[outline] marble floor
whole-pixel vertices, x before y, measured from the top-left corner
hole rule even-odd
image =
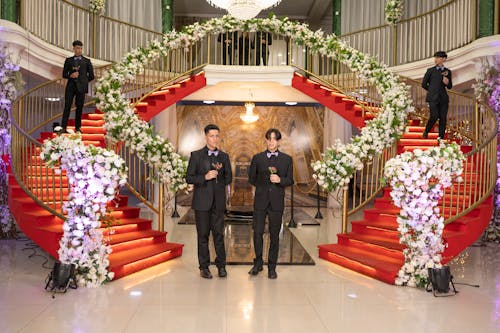
[[[80,288],[52,298],[50,293],[44,291],[44,281],[52,264],[43,252],[28,246],[26,240],[0,240],[0,332],[76,332],[285,332],[289,333],[298,332],[368,332],[372,333],[411,332],[433,333],[442,332],[466,333],[473,332],[500,332],[500,245],[496,244],[468,248],[451,266],[456,282],[478,284],[480,288],[458,285],[459,294],[452,297],[436,298],[422,290],[388,285],[319,259],[316,244],[335,242],[340,223],[337,211],[324,209],[320,226],[300,226],[292,231],[317,264],[308,266],[278,265],[278,280],[268,280],[266,270],[256,278],[246,274],[251,266],[244,265],[228,266],[228,278],[207,280],[199,277],[197,268],[195,227],[191,225],[178,225],[175,220],[168,219],[168,240],[185,244],[182,257],[123,278],[96,289]]]

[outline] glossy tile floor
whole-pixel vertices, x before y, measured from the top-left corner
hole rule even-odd
[[[316,245],[320,243],[335,242],[339,224],[336,213],[331,210],[322,214],[327,216],[319,226],[300,226],[292,231],[317,263],[313,266],[278,266],[278,280],[268,280],[266,270],[257,277],[250,277],[247,273],[251,266],[228,266],[228,279],[202,280],[198,274],[196,255],[195,227],[191,225],[177,225],[173,220],[167,224],[168,240],[185,243],[184,253],[182,257],[129,276],[95,289],[80,288],[54,298],[43,290],[45,277],[50,270],[42,267],[45,258],[38,256],[29,257],[33,250],[24,250],[25,241],[0,241],[0,332],[177,332],[319,332],[421,332],[425,333],[444,332],[462,333],[477,332],[500,332],[500,246],[495,244],[467,249],[451,266],[456,282],[479,284],[480,288],[456,285],[460,293],[454,297],[436,298],[422,290],[391,286],[318,259]]]

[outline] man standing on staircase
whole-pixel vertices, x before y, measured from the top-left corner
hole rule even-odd
[[[278,129],[272,128],[266,132],[265,137],[267,146],[266,150],[253,156],[249,170],[249,183],[255,186],[253,222],[253,230],[255,257],[253,266],[248,273],[251,275],[256,275],[263,270],[263,238],[266,216],[269,216],[269,226],[270,242],[268,260],[268,278],[273,279],[277,279],[276,267],[279,250],[279,234],[281,229],[284,207],[285,187],[293,185],[293,169],[292,158],[288,155],[278,150],[281,138],[281,134]]]
[[[85,95],[88,91],[88,83],[94,79],[94,74],[91,60],[82,56],[83,50],[83,42],[76,40],[72,43],[73,47],[74,56],[66,58],[63,69],[63,78],[67,78],[67,82],[65,92],[65,105],[61,123],[63,133],[66,132],[71,107],[73,103],[73,99],[75,99],[76,108],[75,117],[75,131],[78,132],[81,130],[81,124],[82,112],[85,99]]]
[[[434,61],[435,65],[427,70],[422,82],[422,87],[427,91],[426,102],[428,102],[430,111],[430,116],[425,128],[423,135],[423,138],[427,138],[429,133],[432,129],[437,120],[439,120],[439,138],[443,140],[446,128],[446,120],[448,111],[449,99],[446,88],[451,90],[452,86],[452,71],[443,66],[447,58],[447,54],[443,51],[439,51],[434,54]]]
[[[213,124],[209,124],[204,128],[206,142],[206,146],[199,150],[192,152],[188,165],[186,179],[187,183],[194,185],[194,190],[192,203],[192,207],[195,212],[195,217],[197,233],[198,259],[200,272],[200,276],[207,279],[211,279],[212,275],[209,269],[210,262],[209,245],[208,246],[210,230],[212,233],[216,254],[215,263],[218,269],[218,277],[227,277],[226,267],[226,258],[224,240],[224,216],[226,205],[226,186],[232,183],[232,173],[231,166],[228,154],[218,149],[219,141],[219,127]]]

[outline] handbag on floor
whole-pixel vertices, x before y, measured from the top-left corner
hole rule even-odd
[[[53,292],[64,293],[66,292],[68,288],[75,289],[77,288],[75,273],[75,264],[64,264],[59,261],[55,261],[53,269],[46,278],[46,283],[45,290]]]
[[[428,268],[429,283],[426,288],[428,292],[432,290],[435,297],[452,296],[458,293],[453,282],[453,277],[451,274],[449,266],[444,266],[440,268]],[[450,295],[450,283],[453,289],[453,293]],[[433,289],[428,289],[430,285]]]

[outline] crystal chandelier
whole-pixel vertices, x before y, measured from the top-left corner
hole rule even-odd
[[[246,20],[254,17],[258,15],[260,11],[277,5],[282,1],[280,0],[206,0],[212,6],[227,10],[230,15],[234,17],[239,19]]]
[[[255,104],[252,102],[246,102],[245,105],[246,112],[240,115],[241,120],[246,123],[249,124],[254,122],[258,120],[259,119],[259,115],[254,114],[253,111]]]

